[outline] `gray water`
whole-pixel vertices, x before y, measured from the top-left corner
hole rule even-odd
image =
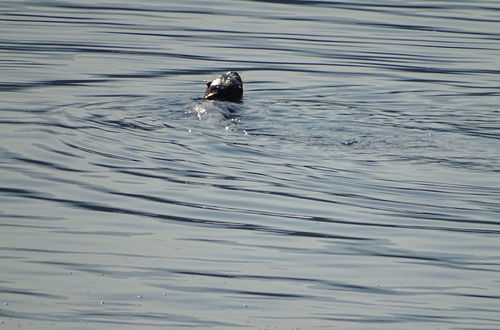
[[[7,329],[334,329],[500,329],[500,2],[496,1],[247,1],[76,1],[17,1],[0,2],[0,126],[0,327]],[[243,104],[203,101],[204,82],[227,70],[239,71],[246,84]]]

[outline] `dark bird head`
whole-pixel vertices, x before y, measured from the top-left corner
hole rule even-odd
[[[235,102],[240,102],[242,98],[243,94],[243,83],[241,78],[238,73],[233,71],[229,71],[216,77],[213,81],[207,82],[207,88],[205,92],[204,98],[210,100],[228,101]]]

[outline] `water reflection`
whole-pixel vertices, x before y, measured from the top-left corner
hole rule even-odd
[[[122,328],[184,327],[223,328],[422,328],[494,328],[498,322],[499,223],[498,144],[498,87],[497,4],[486,1],[464,4],[434,2],[377,4],[323,1],[216,1],[207,6],[197,1],[178,3],[150,1],[140,5],[120,2],[84,4],[65,1],[32,3],[3,2],[1,18],[4,26],[0,43],[3,73],[1,114],[0,255],[2,264],[0,320],[8,327],[46,327],[61,329],[83,326],[101,328],[118,325]],[[203,101],[204,81],[230,69],[241,72],[246,86],[243,104]]]

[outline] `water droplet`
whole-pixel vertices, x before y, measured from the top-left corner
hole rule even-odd
[[[344,145],[353,145],[358,143],[359,141],[357,139],[353,138],[350,139],[343,142]]]

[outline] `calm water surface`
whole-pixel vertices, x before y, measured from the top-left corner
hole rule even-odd
[[[500,2],[496,1],[324,1],[35,1],[1,1],[0,6],[0,192],[0,327],[8,329],[237,329],[498,329],[500,322]],[[205,81],[226,70],[239,71],[246,84],[243,104],[202,102]]]

